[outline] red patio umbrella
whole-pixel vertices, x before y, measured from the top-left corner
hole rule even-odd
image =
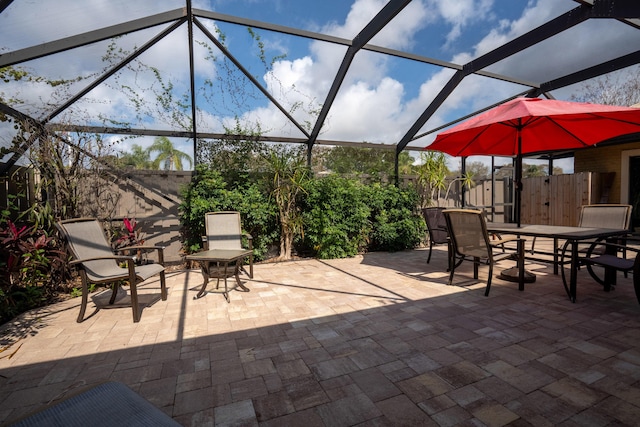
[[[438,134],[434,142],[424,149],[440,151],[455,156],[487,155],[516,157],[515,183],[516,187],[515,215],[518,226],[520,226],[520,198],[522,171],[522,155],[584,148],[618,136],[640,132],[640,108],[635,108],[534,98],[516,98],[491,109],[449,129]]]

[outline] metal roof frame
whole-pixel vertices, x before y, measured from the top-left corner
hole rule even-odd
[[[416,150],[409,143],[493,107],[489,106],[445,125],[419,133],[422,128],[460,83],[469,75],[477,75],[521,85],[529,88],[515,96],[536,96],[640,63],[640,50],[546,82],[531,82],[487,71],[486,68],[589,19],[615,19],[640,30],[640,3],[636,0],[574,0],[579,5],[570,11],[487,53],[465,64],[456,64],[369,44],[370,40],[409,4],[411,0],[390,0],[376,16],[351,40],[274,24],[192,8],[191,0],[185,0],[185,7],[111,26],[96,29],[85,33],[6,53],[0,54],[0,67],[14,65],[126,34],[163,25],[168,25],[144,45],[77,93],[43,120],[37,120],[8,105],[0,103],[0,111],[27,122],[44,132],[67,130],[132,135],[175,136],[193,138],[194,145],[199,138],[221,138],[230,136],[216,133],[199,133],[196,127],[196,109],[194,91],[193,25],[197,26],[249,80],[255,87],[273,103],[305,137],[301,138],[261,136],[259,140],[307,144],[309,162],[314,144],[360,146],[395,150],[397,176],[397,157],[404,150]],[[167,35],[185,23],[188,25],[192,127],[190,132],[53,124],[48,122]],[[321,140],[319,135],[343,81],[356,55],[361,49],[455,70],[454,74],[405,134],[396,144],[378,144],[349,141]],[[347,49],[311,132],[306,131],[276,100],[208,30],[199,18],[209,19],[297,36],[342,45]],[[34,136],[6,163],[0,165],[0,174],[5,174],[38,137]],[[0,14],[11,4],[13,0],[0,0]]]

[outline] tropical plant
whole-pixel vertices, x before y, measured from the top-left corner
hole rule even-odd
[[[133,144],[131,148],[131,152],[122,152],[119,159],[118,164],[122,166],[128,167],[132,167],[135,169],[139,169],[143,170],[148,169],[152,169],[152,162],[150,158],[150,154],[148,150],[137,144]]]
[[[56,240],[42,229],[32,225],[17,225],[10,220],[6,220],[4,226],[0,226],[0,322],[3,322],[28,309],[43,305],[58,287],[61,282],[65,261],[64,252],[59,249]]]
[[[115,251],[116,250],[125,247],[138,245],[142,245],[144,242],[143,234],[140,229],[137,229],[138,223],[135,219],[123,218],[123,228],[119,231],[119,235],[112,244]]]
[[[368,249],[376,251],[395,251],[415,248],[421,241],[426,232],[426,225],[422,216],[416,212],[416,208],[418,200],[418,192],[412,188],[399,188],[393,185],[376,184],[367,187],[367,194],[366,198],[371,209],[370,221],[372,226]]]
[[[160,165],[162,165],[164,170],[183,170],[183,161],[188,161],[190,169],[193,163],[192,158],[187,154],[175,148],[172,142],[166,137],[162,136],[160,137],[156,137],[153,144],[147,148],[148,153],[158,153],[152,163],[153,169],[160,169]]]
[[[306,165],[302,151],[293,150],[282,146],[272,146],[265,159],[272,177],[270,189],[270,193],[278,209],[280,228],[280,251],[278,259],[283,260],[291,259],[294,241],[295,237],[303,235],[303,218],[301,208],[301,195],[307,192],[306,188],[309,182],[310,172]]]
[[[422,164],[417,168],[418,176],[418,181],[428,193],[426,197],[423,195],[420,201],[421,207],[427,207],[433,205],[434,201],[439,205],[440,195],[441,191],[446,188],[446,178],[449,173],[449,170],[446,165],[446,159],[444,153],[435,151],[427,151],[421,153],[421,160]]]
[[[445,194],[445,199],[446,201],[449,197],[450,192],[453,186],[456,182],[460,182],[462,186],[467,187],[467,189],[471,189],[475,186],[474,175],[472,171],[467,171],[462,175],[451,179],[447,187],[447,190]]]

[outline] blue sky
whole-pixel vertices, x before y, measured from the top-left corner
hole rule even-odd
[[[370,43],[439,60],[463,64],[577,6],[573,0],[414,0]],[[336,98],[319,138],[394,144],[398,141],[451,76],[451,70],[431,65],[368,52],[359,52]],[[300,123],[314,119],[308,112],[321,106],[345,50],[342,46],[259,30],[269,59],[284,54],[267,72],[255,59],[255,48],[244,27],[202,19],[210,31],[221,30],[227,37],[227,47]],[[9,51],[170,10],[185,6],[182,0],[86,0],[79,8],[77,1],[16,0],[0,16],[0,50]],[[619,23],[599,21],[582,24],[567,33],[492,66],[489,71],[513,75],[521,79],[542,82],[635,50],[640,43],[640,31],[630,29]],[[351,39],[385,6],[385,0],[194,0],[195,8]],[[143,102],[154,103],[153,95],[144,91],[155,84],[149,76],[124,71],[91,93],[58,121],[66,121],[73,114],[93,123],[98,116],[131,120],[135,115],[128,100],[114,89],[117,85],[136,86],[143,94]],[[226,108],[220,94],[216,92],[202,110],[197,122],[200,130],[218,132],[237,115],[248,122],[262,123],[267,133],[285,136],[302,136],[260,93],[246,102],[242,111]],[[525,87],[480,77],[466,78],[422,130],[428,130],[520,92]],[[106,65],[101,61],[107,42],[25,64],[36,73],[45,73],[52,78],[90,77]],[[159,70],[179,91],[187,88],[186,28],[181,28],[139,58],[142,62]],[[63,96],[42,85],[6,84],[0,88],[4,96],[20,97],[31,101],[20,107],[35,115],[43,104],[59,104]],[[199,84],[222,74],[224,70],[199,55],[196,61]],[[160,30],[153,28],[117,40],[128,49],[141,45]],[[168,129],[173,126],[161,117],[147,116],[132,125]],[[567,99],[577,88],[568,88],[553,94],[559,99]],[[435,135],[410,143],[416,147],[427,146]],[[125,150],[132,141],[113,140]],[[191,152],[191,141],[175,141]],[[150,138],[133,141],[142,145],[151,144]],[[78,90],[88,83],[81,81],[73,87]],[[207,41],[198,31],[195,39]]]

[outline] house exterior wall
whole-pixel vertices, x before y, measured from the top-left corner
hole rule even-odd
[[[622,152],[628,150],[635,150],[640,149],[640,142],[600,147],[594,147],[576,151],[574,159],[574,173],[590,171],[603,173],[612,172],[616,173],[614,174],[608,196],[608,203],[621,203],[621,179],[622,175],[621,164]],[[600,197],[595,197],[596,204]]]

